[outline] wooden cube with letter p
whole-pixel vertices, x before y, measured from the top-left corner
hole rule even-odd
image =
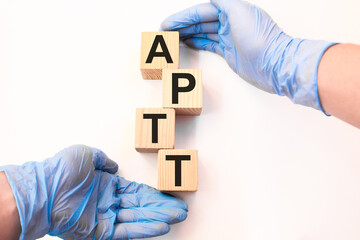
[[[179,69],[179,32],[173,31],[169,31],[167,32],[143,32],[141,39],[141,59],[140,68],[142,73],[143,79],[156,79],[158,80],[162,78],[162,69]]]
[[[152,108],[137,108],[136,111],[135,141],[135,147],[138,152],[156,152],[160,149],[173,149],[175,142],[175,113],[174,109]]]
[[[163,191],[196,191],[198,182],[198,157],[197,150],[193,150],[175,149],[169,150],[160,150],[158,153],[158,190]]]
[[[189,115],[200,115],[202,110],[202,74],[201,70],[195,69],[164,69],[162,78],[163,84],[163,108],[175,108],[176,114]]]

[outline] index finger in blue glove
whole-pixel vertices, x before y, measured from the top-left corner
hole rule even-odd
[[[223,54],[219,44],[219,42],[214,41],[207,38],[187,38],[189,39],[184,39],[184,43],[190,47],[192,48],[209,51],[219,54],[221,56],[223,56]]]
[[[163,235],[169,232],[170,228],[168,224],[161,222],[140,222],[136,223],[125,223],[115,224],[115,228],[113,237],[110,239],[115,240],[121,240],[139,238],[146,238],[158,236]]]
[[[176,30],[182,28],[188,27],[192,25],[204,22],[212,22],[218,20],[218,10],[215,6],[210,3],[202,3],[204,4],[199,4],[172,15],[166,18],[161,24],[161,29],[165,31],[172,30]]]
[[[180,199],[163,194],[159,192],[157,193],[143,193],[125,194],[121,194],[120,197],[120,208],[126,208],[149,207],[159,207],[168,208],[166,207],[180,208],[186,210],[187,210],[187,206],[185,202]]]
[[[176,30],[179,32],[180,36],[180,38],[185,38],[192,35],[197,34],[213,34],[218,33],[219,26],[219,22],[218,21],[216,22],[206,22],[189,26],[189,27],[178,29]]]
[[[122,208],[137,207],[142,206],[149,206],[149,204],[160,204],[161,207],[174,207],[181,208],[187,211],[187,204],[182,200],[162,193],[156,189],[149,186],[145,184],[139,184],[135,182],[127,180],[121,177],[118,177],[119,188],[118,193],[121,197],[121,201],[120,206]]]
[[[216,32],[216,34],[197,34],[190,36],[193,38],[201,38],[211,40],[217,42],[219,42],[219,36]]]
[[[128,222],[142,222],[157,221],[164,222],[169,224],[173,224],[178,223],[185,220],[187,216],[187,211],[183,209],[174,207],[148,207],[146,208],[138,208],[124,209],[120,209],[117,215],[117,222],[121,223]]]
[[[117,191],[121,194],[126,193],[136,193],[141,192],[154,193],[158,193],[159,191],[145,184],[140,184],[133,181],[129,181],[121,177],[119,177],[119,183],[120,189]]]

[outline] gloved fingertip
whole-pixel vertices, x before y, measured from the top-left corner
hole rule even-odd
[[[105,153],[100,150],[96,149],[94,150],[93,161],[95,169],[100,170],[113,174],[117,172],[118,170],[118,164],[114,161],[109,158],[108,157]]]
[[[117,163],[114,161],[110,159],[108,159],[108,163],[106,168],[103,170],[109,172],[109,173],[114,174],[117,172],[119,167]]]
[[[168,224],[174,224],[179,223],[185,220],[186,220],[187,216],[187,211],[182,209],[177,209],[173,211],[171,216],[169,216],[169,219],[167,221]]]
[[[182,205],[181,209],[182,209],[187,212],[188,212],[188,206],[186,202],[180,199],[178,200],[180,200]]]
[[[161,235],[167,234],[170,230],[170,228],[169,224],[165,223],[163,224],[162,224],[161,228],[159,232],[160,232],[160,236]]]
[[[178,219],[180,223],[181,222],[185,220],[186,220],[188,214],[186,213],[189,211],[185,210],[181,210],[183,211],[179,211],[178,215]]]
[[[166,18],[166,19],[161,22],[160,27],[160,31],[168,31],[172,29],[173,23]]]

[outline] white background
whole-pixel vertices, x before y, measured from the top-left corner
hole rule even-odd
[[[199,191],[192,193],[176,193],[189,204],[189,215],[185,222],[173,226],[170,233],[157,239],[182,239],[305,240],[360,239],[360,132],[355,128],[313,109],[295,105],[285,98],[265,93],[249,85],[232,72],[223,59],[209,52],[199,52],[181,47],[180,67],[203,69],[204,108],[200,117],[177,117],[176,122],[176,148],[196,148],[199,153]],[[0,165],[42,160],[69,145],[80,143],[100,148],[121,165],[119,174],[129,179],[157,186],[157,154],[138,154],[134,149],[135,108],[140,107],[161,107],[161,81],[143,81],[139,69],[141,31],[157,31],[160,23],[166,16],[199,2],[192,0],[162,1],[81,0],[52,1],[46,0],[1,0],[0,8]],[[360,43],[360,3],[354,0],[331,1],[327,0],[257,0],[257,4],[266,10],[289,35],[307,38]],[[54,239],[47,236],[43,239]]]

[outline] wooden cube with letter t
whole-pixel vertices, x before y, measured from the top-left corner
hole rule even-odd
[[[163,108],[175,108],[176,114],[189,115],[200,115],[202,110],[202,74],[201,70],[195,69],[164,69],[162,78],[163,84]]]
[[[142,73],[143,79],[156,79],[158,80],[162,78],[162,69],[179,69],[179,32],[174,31],[172,32],[143,32],[141,39],[141,59],[140,68]]]
[[[198,182],[198,157],[197,150],[192,150],[175,149],[171,150],[160,150],[158,153],[158,190],[163,191],[196,191]]]
[[[173,149],[175,142],[175,113],[174,109],[152,108],[137,108],[136,111],[135,141],[135,147],[138,152],[156,152],[160,149]]]

